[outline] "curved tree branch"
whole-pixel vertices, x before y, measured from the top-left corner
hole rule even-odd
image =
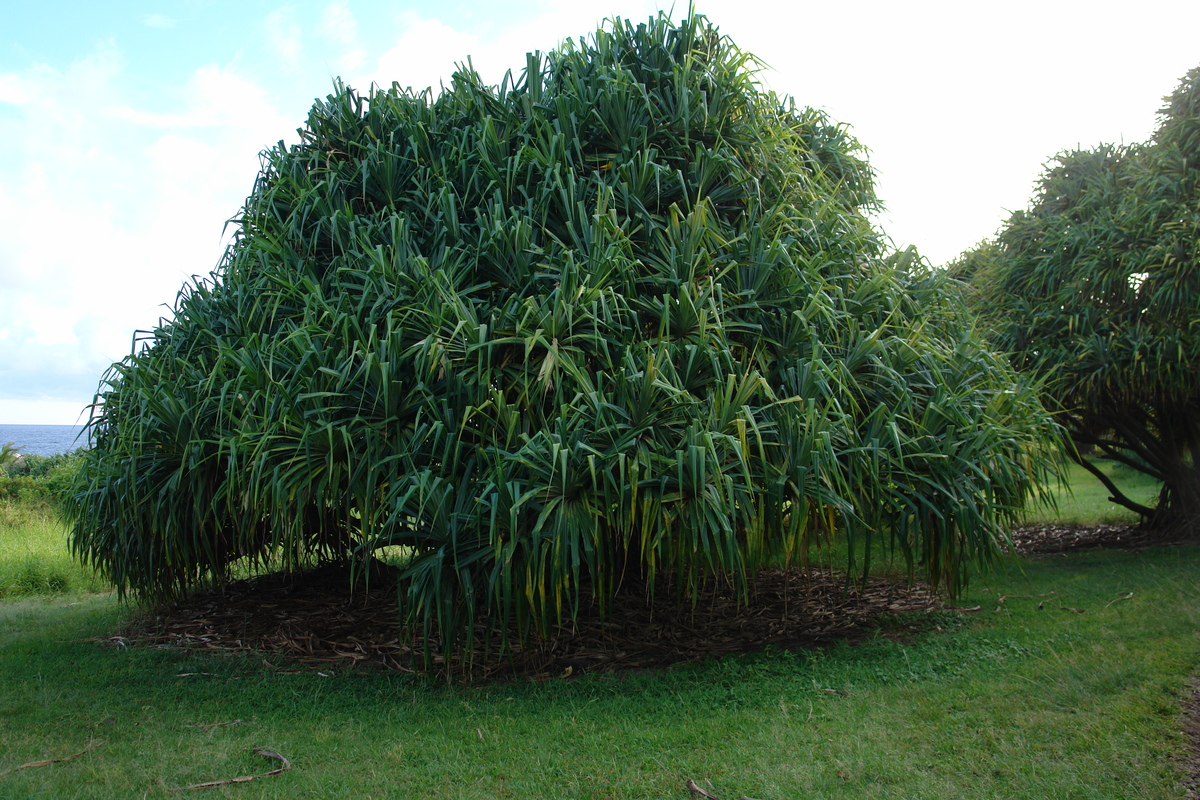
[[[1085,458],[1076,453],[1072,453],[1072,459],[1093,474],[1111,493],[1110,500],[1133,511],[1143,518],[1149,518],[1154,514],[1154,510],[1130,499],[1120,491],[1109,477],[1101,470]]]
[[[1124,464],[1161,482],[1166,481],[1166,472],[1144,460],[1140,462],[1126,455],[1122,451],[1138,451],[1124,443],[1095,437],[1075,431],[1071,431],[1071,436],[1076,445],[1087,445],[1101,448],[1104,452],[1106,457]]]

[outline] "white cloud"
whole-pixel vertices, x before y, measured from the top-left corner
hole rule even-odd
[[[16,105],[28,103],[31,98],[20,76],[12,73],[1,73],[0,78],[0,103],[6,103]]]
[[[302,30],[295,18],[294,10],[289,7],[283,7],[269,14],[263,22],[268,44],[272,51],[279,60],[284,72],[295,72],[303,67],[303,53]]]
[[[345,0],[338,0],[329,5],[322,11],[321,24],[321,30],[324,36],[344,46],[354,45],[357,41],[357,23]]]
[[[457,61],[465,61],[468,54],[476,50],[479,40],[477,36],[454,28],[436,19],[427,19],[408,12],[401,19],[401,31],[395,45],[381,55],[373,69],[351,81],[351,85],[363,92],[373,83],[387,89],[395,81],[402,87],[410,87],[419,91],[432,87],[436,92],[442,83],[448,84]]]
[[[341,52],[332,65],[338,74],[352,74],[361,69],[366,59],[366,52],[359,40],[357,21],[345,0],[338,0],[323,9],[320,24],[320,34],[340,48]]]
[[[29,299],[17,310],[16,315],[9,323],[15,327],[22,328],[27,343],[31,342],[49,348],[64,346],[73,350],[78,346],[79,340],[72,325],[64,324],[63,315],[64,308],[51,295],[46,299]]]
[[[118,107],[111,113],[118,118],[144,127],[165,129],[202,127],[258,131],[268,126],[277,131],[282,121],[266,91],[257,84],[217,65],[209,64],[194,71],[182,93],[186,106],[177,112],[143,111],[126,106]]]
[[[170,29],[175,27],[177,23],[175,19],[166,16],[162,14],[155,13],[147,16],[143,19],[143,24],[148,27],[159,29]]]
[[[879,173],[879,192],[889,210],[882,218],[883,229],[904,244],[915,244],[936,263],[942,263],[996,230],[1008,212],[1027,206],[1042,164],[1059,150],[1117,140],[1136,141],[1149,136],[1158,99],[1194,62],[1196,50],[1189,39],[1197,21],[1196,7],[1186,13],[1172,0],[1148,0],[1135,16],[1119,12],[1124,7],[1102,0],[1084,17],[1073,4],[1012,0],[1002,6],[927,0],[864,0],[855,7],[853,28],[843,5],[798,5],[775,25],[759,25],[763,0],[707,0],[702,8],[739,46],[763,57],[773,68],[763,76],[771,87],[794,96],[799,104],[823,108],[853,131],[872,150],[870,160]],[[1164,29],[1160,21],[1170,16],[1181,24]],[[845,29],[846,37],[823,33]]]
[[[223,222],[234,215],[253,185],[261,149],[294,131],[295,120],[282,118],[264,89],[227,69],[207,65],[193,72],[185,85],[164,94],[179,106],[134,111],[118,51],[108,45],[61,72],[36,66],[17,75],[31,99],[17,110],[16,118],[0,116],[0,135],[11,155],[0,166],[0,314],[7,332],[0,353],[0,421],[17,422],[15,402],[48,397],[63,405],[41,404],[46,408],[80,408],[90,401],[103,370],[129,352],[133,330],[154,328],[189,276],[211,272],[223,252]],[[72,422],[72,418],[43,416],[30,422]]]

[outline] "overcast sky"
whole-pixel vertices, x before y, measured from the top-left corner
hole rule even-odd
[[[224,250],[227,221],[253,188],[260,150],[282,139],[292,143],[314,99],[329,93],[335,75],[364,92],[371,83],[435,86],[469,57],[489,82],[524,65],[524,53],[591,32],[608,15],[641,20],[672,5],[652,2],[353,0],[124,2],[85,0],[43,3],[0,2],[0,423],[71,424],[91,400],[105,368],[129,353],[134,330],[153,328],[190,276],[211,272]],[[898,245],[914,244],[937,265],[994,232],[1010,210],[1026,206],[1043,162],[1065,148],[1148,138],[1162,99],[1200,59],[1200,2],[902,2],[821,3],[709,0],[696,6],[742,47],[769,64],[763,83],[850,125],[870,151],[887,211],[878,222]]]

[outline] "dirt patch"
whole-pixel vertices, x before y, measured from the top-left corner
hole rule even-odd
[[[110,640],[121,643],[283,656],[284,664],[307,669],[369,667],[421,672],[428,660],[436,671],[468,672],[473,679],[544,678],[585,672],[656,669],[769,647],[794,648],[818,646],[876,629],[881,616],[940,608],[943,603],[925,588],[877,578],[862,587],[847,586],[845,578],[825,571],[770,570],[758,575],[749,603],[742,603],[729,587],[710,587],[694,606],[665,600],[625,602],[602,618],[595,608],[582,608],[575,622],[498,659],[499,634],[480,625],[477,647],[471,652],[425,652],[421,640],[402,639],[397,626],[397,598],[394,584],[377,579],[368,591],[351,589],[344,567],[326,566],[293,576],[273,575],[237,582],[142,616]]]
[[[1124,524],[1103,524],[1091,526],[1041,524],[1018,527],[1010,533],[1018,553],[1034,556],[1059,554],[1082,550],[1102,548],[1136,550],[1152,547],[1195,543],[1196,539],[1178,533],[1168,534],[1146,530],[1136,525]]]
[[[1136,549],[1153,545],[1156,541],[1153,536],[1133,525],[1105,524],[1091,526],[1040,524],[1018,527],[1011,532],[1013,543],[1019,553],[1029,555],[1055,554],[1095,548]]]

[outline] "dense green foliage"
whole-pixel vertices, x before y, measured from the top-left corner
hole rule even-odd
[[[624,591],[672,591],[683,597],[713,575],[743,584],[764,564],[806,557],[811,543],[837,530],[860,568],[873,538],[883,537],[914,571],[953,589],[1003,541],[1005,527],[1040,483],[1039,447],[1051,430],[1039,403],[970,331],[956,295],[910,253],[889,253],[862,214],[875,206],[871,171],[845,128],[758,89],[753,62],[700,17],[676,26],[662,17],[637,26],[621,21],[545,57],[531,55],[524,73],[493,88],[462,71],[442,94],[339,89],[314,107],[297,146],[270,149],[230,250],[214,276],[184,289],[170,321],[105,377],[73,508],[75,549],[125,589],[150,598],[175,596],[241,558],[301,565],[323,557],[364,561],[381,546],[407,547],[400,602],[408,623],[451,637],[471,630],[477,615],[536,631],[591,598],[606,606]]]
[[[1188,74],[1160,112],[1160,126],[1151,142],[1129,146],[1108,145],[1058,155],[1043,175],[1032,207],[1012,215],[994,242],[986,242],[952,266],[951,273],[970,282],[969,297],[982,313],[999,346],[1012,353],[1014,366],[1042,377],[1051,403],[1072,437],[1074,455],[1092,448],[1164,482],[1157,509],[1130,500],[1097,471],[1117,500],[1163,527],[1193,526],[1200,517],[1200,245],[1200,67]]]
[[[6,463],[0,462],[0,502],[51,505],[57,508],[70,493],[77,473],[83,461],[82,451],[45,456],[34,454],[22,455],[18,453]]]

